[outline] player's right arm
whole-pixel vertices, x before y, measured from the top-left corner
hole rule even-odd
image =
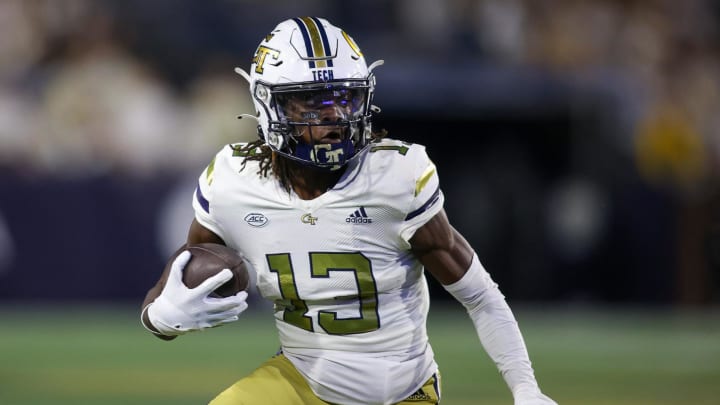
[[[194,289],[188,289],[182,282],[182,271],[190,257],[189,252],[182,252],[187,244],[210,243],[225,244],[223,240],[215,233],[193,220],[188,233],[187,242],[173,256],[172,262],[166,267],[157,283],[148,291],[142,305],[141,318],[142,325],[160,339],[171,340],[177,336],[186,332],[220,325],[236,320],[239,314],[247,308],[246,298],[247,294],[243,292],[238,295],[220,299],[214,298],[208,300],[207,295],[216,288],[226,282],[228,277],[221,272]]]
[[[168,340],[172,339],[177,335],[191,331],[219,325],[229,321],[236,320],[238,315],[247,308],[246,293],[242,292],[238,295],[225,298],[208,298],[209,293],[224,282],[214,285],[225,277],[230,278],[231,274],[222,272],[207,280],[208,286],[204,283],[193,289],[188,289],[182,282],[182,272],[189,257],[183,257],[184,244],[171,258],[159,280],[147,293],[142,306],[141,319],[143,326],[161,339]],[[225,146],[216,156],[201,174],[194,194],[193,205],[195,216],[190,226],[187,238],[187,244],[206,243],[216,243],[225,245],[220,229],[215,222],[211,212],[211,207],[217,187],[212,184],[216,171],[232,170],[228,165],[233,149]],[[225,317],[226,303],[228,304],[230,313]]]
[[[171,266],[166,266],[159,279],[153,287],[149,289],[142,304],[143,310],[141,316],[142,324],[156,336],[164,340],[172,340],[177,336],[166,336],[161,334],[152,324],[148,318],[148,314],[146,310],[149,304],[156,300],[160,295],[166,285],[171,268]],[[215,243],[225,245],[224,241],[213,232],[202,226],[195,220],[193,220],[190,227],[187,238],[187,243],[179,248],[171,257],[176,257],[183,249],[187,244],[208,243]]]

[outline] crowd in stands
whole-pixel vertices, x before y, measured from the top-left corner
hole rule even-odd
[[[265,5],[263,1],[217,2],[116,2],[81,0],[53,1],[6,0],[0,3],[0,168],[49,176],[89,176],[114,170],[144,176],[158,170],[196,169],[223,143],[253,138],[254,123],[235,119],[241,113],[252,112],[244,80],[231,72],[232,65],[246,66],[258,38],[282,16],[293,13],[322,15],[344,26],[376,55],[398,55],[419,60],[447,60],[449,70],[453,64],[480,61],[503,67],[521,66],[554,73],[570,80],[602,81],[609,77],[625,77],[623,113],[629,123],[627,131],[610,134],[618,148],[630,153],[647,182],[665,183],[684,189],[701,188],[720,173],[720,77],[718,8],[711,0],[453,0],[445,1],[425,0],[369,1],[350,9],[331,2],[309,1],[299,5],[290,0]]]

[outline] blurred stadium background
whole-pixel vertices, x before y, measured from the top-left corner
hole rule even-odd
[[[397,138],[425,144],[439,168],[451,221],[471,242],[518,314],[535,362],[539,380],[560,404],[716,404],[720,395],[720,8],[712,0],[527,0],[205,1],[0,0],[0,404],[201,403],[273,352],[276,344],[265,306],[258,301],[245,322],[163,344],[145,335],[136,320],[137,307],[164,265],[165,258],[181,244],[192,215],[190,200],[198,173],[222,144],[254,138],[253,124],[235,119],[241,113],[252,111],[243,79],[231,73],[234,66],[248,67],[256,45],[280,20],[297,15],[322,15],[342,27],[359,42],[369,62],[384,58],[387,64],[379,69],[376,102],[383,110],[375,122]],[[511,403],[508,391],[475,340],[469,321],[436,283],[430,283],[434,299],[430,328],[444,373],[446,404]]]

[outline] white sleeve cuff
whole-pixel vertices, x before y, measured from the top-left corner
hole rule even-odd
[[[532,389],[538,387],[522,335],[512,312],[506,302],[504,297],[489,274],[483,267],[476,254],[474,255],[470,266],[465,275],[457,282],[444,286],[447,291],[466,308],[475,326],[476,331],[485,350],[495,363],[511,391]]]

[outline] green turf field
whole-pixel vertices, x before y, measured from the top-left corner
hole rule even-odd
[[[0,405],[61,404],[202,404],[275,352],[277,345],[270,320],[251,313],[241,322],[213,330],[191,334],[171,342],[163,342],[148,335],[140,326],[133,308],[97,306],[49,306],[28,311],[16,310],[17,305],[3,304],[0,308]],[[689,312],[610,310],[575,311],[555,308],[546,310],[515,308],[536,368],[538,379],[548,393],[561,404],[608,405],[673,404],[720,404],[720,315],[718,311]],[[431,311],[429,331],[443,375],[443,405],[494,404],[512,404],[512,400],[499,375],[480,347],[469,320],[457,305],[448,310],[436,307]]]

